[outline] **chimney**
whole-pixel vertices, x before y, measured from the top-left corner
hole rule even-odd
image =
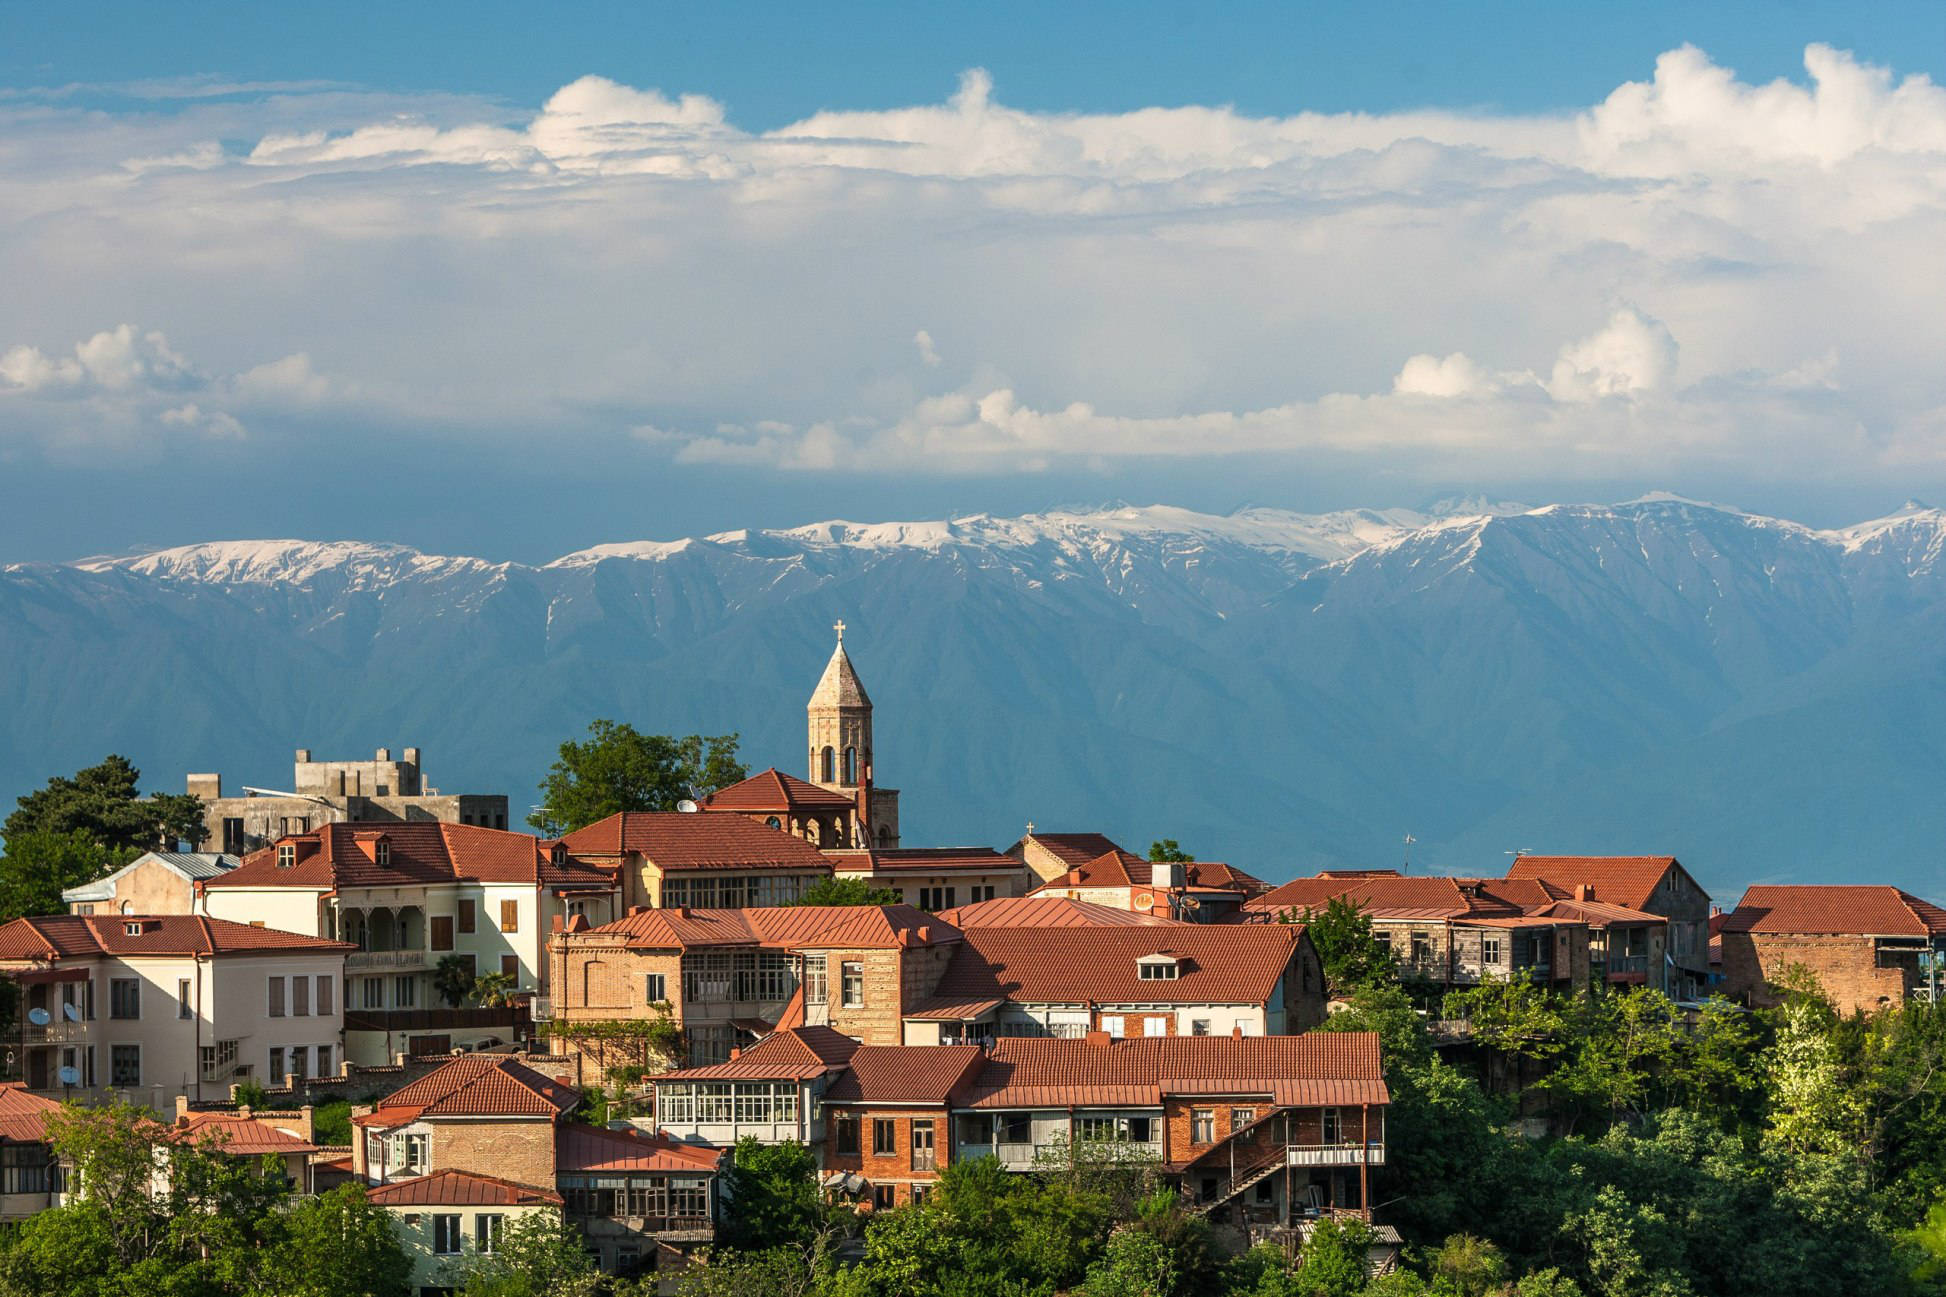
[[[178,1124],[187,1116],[190,1110],[190,1100],[186,1094],[178,1094],[175,1101],[175,1111]]]
[[[222,795],[221,775],[217,773],[192,773],[186,777],[186,791],[188,795],[199,797],[206,801],[220,799]]]
[[[381,747],[376,750],[375,760],[379,762],[390,762],[390,749],[386,747]]]
[[[634,917],[646,913],[647,907],[640,905],[631,905],[627,911],[627,917]]]
[[[295,750],[294,758],[297,764],[307,764],[311,762],[312,758],[312,750],[308,748],[299,748]]]
[[[402,758],[404,763],[416,767],[421,764],[421,749],[415,746],[404,748]]]
[[[1576,899],[1580,901],[1593,901],[1595,888],[1592,884],[1583,883],[1576,886],[1575,893]]]
[[[550,930],[555,933],[563,932],[565,926],[565,922],[566,916],[559,914],[555,914],[552,918]]]
[[[1110,1043],[1112,1038],[1106,1031],[1091,1030],[1083,1037],[1090,1046],[1105,1047]]]
[[[1233,1025],[1232,1036],[1233,1039],[1244,1039],[1244,1034],[1240,1024]]]
[[[742,1051],[740,1047],[732,1047],[729,1053],[729,1061],[734,1062],[740,1058]]]
[[[568,933],[577,933],[589,930],[589,924],[585,915],[581,914],[575,914],[568,917],[563,930]]]

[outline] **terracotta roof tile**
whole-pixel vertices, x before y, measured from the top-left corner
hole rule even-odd
[[[181,1137],[193,1142],[208,1140],[221,1152],[241,1155],[310,1153],[318,1151],[318,1146],[256,1117],[247,1117],[237,1113],[193,1112],[180,1117],[175,1128]]]
[[[414,1206],[479,1206],[560,1205],[563,1200],[557,1193],[503,1179],[452,1169],[441,1169],[422,1176],[366,1188],[367,1199],[375,1205],[391,1208]]]
[[[829,863],[817,849],[803,839],[733,812],[623,812],[570,834],[562,839],[575,855],[609,857],[638,853],[662,869],[755,868],[829,870]]]
[[[1079,865],[1042,886],[1047,889],[1060,888],[1151,887],[1155,863],[1117,848]],[[1220,861],[1182,862],[1185,883],[1190,890],[1240,892],[1247,898],[1268,890],[1268,884]]]
[[[327,824],[250,854],[238,868],[206,881],[205,887],[302,887],[323,889],[449,883],[457,880],[600,888],[613,886],[613,874],[573,858],[555,861],[551,843],[529,834],[445,822],[408,821],[403,822]],[[294,863],[288,867],[279,865],[279,846],[294,846]],[[387,864],[376,863],[376,845],[382,837],[387,847]]]
[[[0,1142],[31,1143],[45,1143],[47,1117],[62,1110],[61,1104],[34,1094],[19,1082],[0,1083]]]
[[[1375,1034],[1313,1031],[1299,1036],[1222,1037],[1161,1037],[1105,1041],[1094,1039],[1000,1038],[969,1092],[969,1106],[989,1109],[1121,1105],[1156,1107],[1167,1094],[1213,1094],[1264,1095],[1280,1105],[1387,1103],[1389,1099],[1380,1067],[1378,1038]]]
[[[348,944],[196,915],[132,916],[112,915],[56,915],[17,919],[0,926],[0,960],[51,960],[109,955],[122,957],[246,954],[267,951],[294,953],[337,953],[355,949]],[[138,924],[142,931],[131,936],[127,928]]]
[[[985,1052],[977,1045],[941,1046],[891,1046],[862,1046],[853,1053],[844,1071],[827,1088],[824,1101],[870,1103],[945,1102],[967,1092],[984,1065]]]
[[[1666,874],[1680,863],[1672,856],[1552,856],[1526,855],[1516,858],[1506,874],[1509,879],[1540,879],[1562,888],[1571,896],[1579,885],[1588,885],[1594,889],[1594,899],[1640,910],[1645,906]]]
[[[1922,937],[1946,935],[1946,910],[1894,887],[1878,885],[1780,885],[1750,887],[1720,927],[1725,932],[1870,935],[1875,936]]]
[[[959,940],[960,932],[946,921],[910,906],[899,904],[887,906],[786,906],[723,910],[673,908],[644,909],[581,935],[621,937],[632,948],[667,949],[722,945],[749,945],[777,949],[797,949],[843,947],[858,949],[892,948]]]
[[[857,806],[854,798],[774,769],[770,768],[714,792],[703,799],[703,806],[711,811],[765,812],[772,811],[783,813],[799,808],[852,809]]]
[[[460,1057],[386,1097],[375,1112],[360,1120],[363,1124],[389,1126],[420,1116],[557,1116],[573,1108],[581,1098],[578,1090],[505,1056],[469,1055]]]
[[[680,1143],[660,1135],[651,1135],[632,1130],[613,1130],[580,1123],[563,1124],[556,1134],[556,1166],[558,1172],[668,1172],[691,1175],[718,1170],[726,1150]]]
[[[674,1080],[779,1079],[805,1079],[822,1075],[843,1066],[862,1046],[854,1039],[826,1026],[808,1026],[779,1031],[762,1039],[725,1063],[673,1070],[650,1078],[656,1084]]]
[[[939,918],[963,930],[978,927],[1017,927],[1062,928],[1138,926],[1189,926],[1171,919],[1063,897],[1047,896],[1023,896],[992,899],[940,912]]]
[[[838,873],[874,872],[949,872],[959,870],[994,872],[1024,869],[1021,860],[986,847],[932,847],[885,849],[828,851],[824,853]]]
[[[1068,928],[1056,941],[1037,928],[978,928],[969,930],[936,987],[933,999],[950,1002],[1002,997],[1020,1003],[1262,1004],[1269,1001],[1305,936],[1301,925],[1193,925]],[[1179,976],[1171,979],[1140,979],[1137,958],[1164,952],[1179,958]]]
[[[1009,854],[1019,854],[1027,842],[1032,842],[1068,864],[1072,869],[1104,855],[1123,850],[1104,835],[1096,833],[1043,833],[1037,832],[1027,836],[1010,849]]]

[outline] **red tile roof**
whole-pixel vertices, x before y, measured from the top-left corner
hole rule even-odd
[[[415,1206],[481,1206],[560,1205],[563,1200],[557,1193],[503,1179],[444,1168],[422,1176],[367,1188],[366,1197],[375,1205],[392,1208]]]
[[[703,805],[708,811],[771,812],[786,813],[797,808],[856,809],[856,800],[851,797],[771,768],[710,794],[703,799]]]
[[[241,1155],[277,1154],[306,1154],[318,1151],[318,1146],[256,1117],[246,1117],[239,1113],[193,1112],[181,1116],[175,1129],[181,1138],[200,1143],[207,1140],[220,1152]]]
[[[929,848],[911,848],[829,851],[825,852],[837,873],[878,872],[943,872],[962,871],[997,872],[1016,871],[1025,868],[1019,859],[985,847],[933,847]]]
[[[372,1114],[356,1119],[362,1124],[389,1127],[425,1117],[501,1116],[516,1117],[557,1117],[576,1106],[581,1096],[577,1090],[522,1063],[503,1056],[469,1055],[460,1057],[386,1097]]]
[[[118,958],[216,956],[273,951],[287,953],[342,953],[356,948],[348,944],[196,915],[129,916],[113,915],[56,915],[17,919],[0,926],[0,960],[44,961],[112,955]],[[141,931],[133,936],[127,931],[130,925],[140,925]]]
[[[970,1001],[993,997],[1034,1004],[1266,1004],[1272,999],[1279,981],[1305,938],[1301,924],[1095,927],[1065,930],[1059,940],[1051,940],[1043,928],[976,928],[964,933],[964,943],[951,959],[933,994],[936,1001]],[[1168,953],[1179,958],[1178,978],[1141,980],[1136,961],[1142,956]]]
[[[1612,920],[1662,921],[1625,907],[1577,902],[1586,913],[1568,913],[1561,892],[1537,880],[1473,879],[1436,875],[1403,876],[1391,871],[1363,873],[1337,872],[1293,880],[1246,904],[1246,909],[1255,914],[1276,915],[1321,910],[1333,899],[1343,898],[1374,919],[1414,919],[1503,924],[1523,918],[1605,923]]]
[[[206,881],[206,887],[304,887],[322,889],[450,883],[456,881],[523,883],[573,889],[606,889],[614,886],[612,873],[572,858],[554,859],[553,844],[534,835],[447,822],[411,821],[375,823],[340,823],[324,825],[248,855],[237,869]],[[288,868],[279,865],[279,846],[295,847],[295,862]],[[375,847],[381,836],[388,846],[388,863],[377,864]]]
[[[579,1123],[562,1124],[556,1135],[556,1172],[582,1173],[664,1172],[691,1175],[718,1170],[727,1150],[704,1146],[686,1145],[659,1135],[651,1135],[632,1130],[615,1130]]]
[[[675,1080],[806,1079],[830,1073],[843,1066],[862,1046],[854,1039],[826,1026],[808,1026],[775,1032],[742,1051],[737,1057],[724,1063],[673,1070],[650,1078],[652,1085]]]
[[[562,839],[576,856],[617,857],[628,854],[640,854],[663,870],[688,870],[710,868],[767,868],[829,871],[830,865],[821,853],[804,839],[732,812],[622,812],[570,834]]]
[[[1113,887],[1151,888],[1155,864],[1118,848],[1082,864],[1045,884],[1044,888]],[[1199,861],[1182,863],[1186,885],[1191,890],[1239,892],[1249,898],[1269,889],[1262,880],[1221,862]]]
[[[939,1046],[861,1046],[852,1055],[844,1071],[826,1088],[825,1103],[943,1103],[965,1095],[985,1063],[985,1052],[977,1045]]]
[[[1036,833],[1026,836],[1010,848],[1008,854],[1021,855],[1026,843],[1031,841],[1072,867],[1077,867],[1103,855],[1122,850],[1119,846],[1104,835],[1096,833]]]
[[[1189,926],[1171,919],[1063,897],[1047,896],[1023,896],[992,899],[940,912],[938,917],[963,930],[978,927],[1016,927],[1061,928],[1138,926]]]
[[[1779,885],[1750,887],[1720,927],[1725,932],[1868,935],[1874,936],[1923,937],[1946,935],[1946,910],[1894,887],[1879,885]]]
[[[41,1143],[46,1141],[46,1124],[48,1116],[63,1109],[61,1104],[34,1094],[21,1082],[0,1083],[0,1142]]]
[[[1157,1037],[1107,1041],[1098,1039],[1000,1038],[969,1092],[969,1106],[990,1109],[1085,1106],[1160,1106],[1165,1095],[1213,1094],[1262,1095],[1280,1105],[1386,1104],[1390,1097],[1382,1078],[1377,1034],[1312,1031],[1299,1036],[1221,1037]]]
[[[722,945],[750,945],[776,949],[850,948],[855,949],[896,948],[959,940],[960,932],[946,921],[906,904],[883,906],[785,906],[722,910],[674,908],[644,909],[579,935],[584,937],[617,936],[632,948],[667,949]]]
[[[1508,879],[1541,879],[1572,894],[1582,884],[1594,888],[1593,899],[1642,910],[1667,873],[1680,865],[1674,856],[1549,856],[1527,855],[1517,857],[1507,872]]]

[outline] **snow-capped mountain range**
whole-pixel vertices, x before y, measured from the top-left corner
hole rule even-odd
[[[1409,832],[1417,868],[1499,872],[1508,850],[1674,852],[1729,901],[1746,881],[1872,878],[1945,893],[1946,778],[1946,513],[1913,503],[1882,519],[1830,531],[1661,494],[1616,505],[1523,506],[1479,501],[1310,515],[1258,507],[1219,517],[1160,505],[879,524],[843,522],[594,547],[534,567],[354,541],[223,541],[132,556],[0,567],[0,794],[119,750],[143,765],[151,786],[177,788],[186,770],[222,770],[231,785],[275,781],[297,745],[334,753],[419,744],[433,781],[449,791],[504,791],[522,807],[557,745],[600,715],[670,732],[739,730],[752,765],[803,766],[802,710],[838,618],[877,706],[879,778],[902,788],[909,842],[1006,844],[1029,818],[1044,828],[1100,828],[1135,848],[1163,835],[1279,879],[1321,864],[1395,864]]]

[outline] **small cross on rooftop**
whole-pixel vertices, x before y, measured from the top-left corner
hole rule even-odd
[[[841,619],[834,623],[834,628],[837,634],[838,643],[842,643],[843,638],[846,627],[846,623]]]

